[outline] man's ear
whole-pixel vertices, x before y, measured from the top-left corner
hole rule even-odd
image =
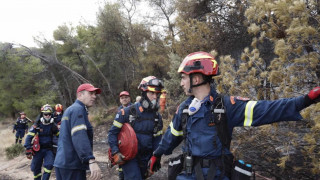
[[[202,83],[202,78],[201,74],[194,74],[193,77],[192,82],[193,80],[193,85],[197,85],[201,83]]]

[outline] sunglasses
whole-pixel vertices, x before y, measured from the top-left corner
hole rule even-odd
[[[51,116],[51,114],[42,114],[45,116]]]

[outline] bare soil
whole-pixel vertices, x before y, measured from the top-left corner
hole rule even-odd
[[[108,130],[111,125],[111,123],[105,124],[97,126],[94,131],[94,154],[103,174],[101,178],[103,180],[118,180],[118,174],[117,167],[111,167],[113,168],[108,167],[108,157],[107,153],[108,149],[107,140],[107,134]],[[29,180],[33,179],[33,174],[30,168],[31,160],[27,159],[25,155],[21,155],[11,160],[6,159],[4,156],[0,157],[0,180]],[[158,172],[148,179],[153,180],[165,180],[167,176],[167,168],[161,168]],[[169,157],[163,157],[162,160],[163,167],[167,167],[163,164],[167,164],[167,162]],[[54,169],[51,175],[50,180],[56,179]],[[89,171],[86,176],[89,177],[90,173]]]

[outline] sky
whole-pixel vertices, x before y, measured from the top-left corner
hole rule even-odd
[[[6,42],[24,45],[30,47],[34,47],[38,46],[34,42],[33,38],[38,36],[43,37],[48,40],[53,40],[53,31],[65,23],[70,24],[74,27],[80,22],[93,25],[96,23],[96,17],[99,7],[103,7],[104,1],[102,0],[0,0],[0,42]]]

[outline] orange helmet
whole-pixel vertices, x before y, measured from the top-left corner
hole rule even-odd
[[[55,107],[55,111],[58,112],[62,112],[63,110],[63,106],[60,104],[56,104]]]
[[[178,70],[179,73],[191,74],[194,73],[200,73],[207,76],[213,76],[218,75],[218,66],[217,62],[213,56],[213,55],[210,54],[205,52],[199,51],[201,52],[196,52],[192,53],[185,57],[185,58],[180,65],[179,69]]]
[[[138,89],[142,90],[143,91],[148,91],[160,93],[164,86],[163,85],[162,81],[154,76],[150,76],[143,78],[138,87]]]

